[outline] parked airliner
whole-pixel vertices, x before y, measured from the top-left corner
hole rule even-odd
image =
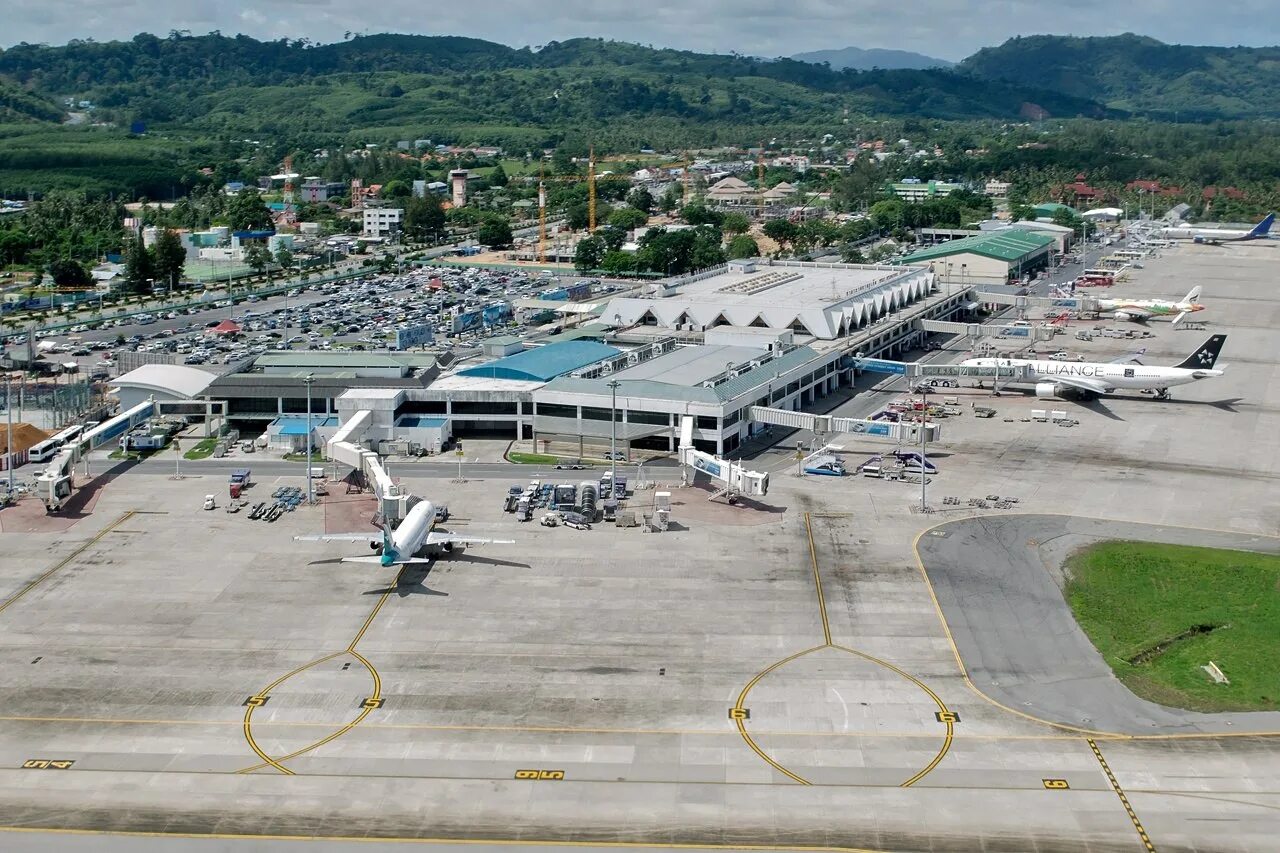
[[[436,522],[436,508],[429,500],[423,500],[412,507],[400,525],[394,531],[384,522],[381,538],[369,533],[345,533],[302,535],[294,537],[298,541],[345,542],[368,542],[371,549],[378,552],[377,556],[343,557],[342,562],[377,564],[386,567],[432,562],[433,556],[419,557],[418,553],[434,549],[447,554],[457,545],[502,544],[514,544],[513,540],[497,540],[466,537],[443,531],[434,530]]]
[[[1180,363],[1171,367],[1142,365],[1133,354],[1109,363],[1077,363],[1009,358],[975,358],[960,362],[963,367],[995,367],[1030,368],[1028,380],[1010,380],[1008,384],[1017,384],[1022,381],[1034,382],[1036,397],[1092,396],[1109,394],[1118,389],[1154,390],[1158,398],[1168,399],[1170,387],[1223,375],[1223,370],[1213,369],[1227,335],[1213,335],[1200,347]]]

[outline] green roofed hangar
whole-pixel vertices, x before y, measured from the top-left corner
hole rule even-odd
[[[1046,234],[1010,229],[945,242],[916,251],[900,259],[902,264],[928,264],[941,282],[968,286],[989,285],[1002,285],[1035,273],[1048,267],[1056,244],[1054,238]]]

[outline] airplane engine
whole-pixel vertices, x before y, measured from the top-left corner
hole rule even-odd
[[[1035,393],[1037,398],[1043,398],[1060,397],[1058,383],[1052,382],[1038,382],[1035,387]]]
[[[369,544],[371,550],[372,550],[376,553],[381,554],[381,549],[382,547],[380,542],[374,541],[371,540]]]
[[[451,542],[446,542],[441,545],[441,550],[445,553],[451,553],[454,548],[454,544]]]
[[[1208,242],[1203,236],[1195,236],[1192,241],[1197,244],[1204,244]]]
[[[1133,319],[1133,317],[1127,313],[1123,312],[1116,312],[1114,316],[1115,319],[1121,321],[1128,321]]]

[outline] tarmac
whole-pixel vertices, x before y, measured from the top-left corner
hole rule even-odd
[[[66,530],[5,532],[0,539],[0,820],[4,850],[143,849],[226,850],[378,847],[377,839],[439,847],[668,848],[929,851],[1272,851],[1280,805],[1280,737],[1261,716],[1246,725],[1179,725],[1117,690],[1071,633],[1050,569],[1075,539],[1135,530],[1162,537],[1216,529],[1224,542],[1273,542],[1280,516],[1280,376],[1274,344],[1280,301],[1270,294],[1271,248],[1184,246],[1148,263],[1123,290],[1132,296],[1179,295],[1201,282],[1211,331],[1228,331],[1226,377],[1178,389],[1172,402],[1127,393],[1075,411],[1081,425],[1068,429],[1029,421],[1034,396],[1001,396],[996,419],[949,418],[930,454],[941,470],[926,487],[931,512],[919,513],[920,486],[860,478],[796,478],[789,450],[750,463],[777,467],[767,498],[738,508],[707,503],[701,489],[676,491],[673,530],[659,534],[599,525],[588,532],[518,523],[499,509],[508,487],[533,477],[580,481],[585,475],[475,460],[456,483],[446,462],[401,463],[394,472],[414,492],[451,506],[450,529],[519,543],[470,549],[399,574],[339,560],[368,550],[359,543],[299,543],[292,536],[361,522],[363,510],[302,506],[273,524],[199,507],[205,493],[226,494],[226,461],[182,464],[183,480],[160,458],[119,473]],[[1173,364],[1203,337],[1153,322],[1148,358]],[[283,463],[257,465],[251,502],[303,479]],[[851,463],[886,447],[847,435],[834,440]],[[1067,342],[1092,357],[1123,355],[1126,341]],[[843,404],[875,410],[900,392],[887,385]],[[1016,510],[976,509],[968,498],[1017,496]],[[1046,547],[1029,525],[1071,533]],[[992,402],[987,391],[963,388],[964,405]],[[984,678],[1022,673],[1000,693]],[[642,511],[653,493],[640,491],[631,506]]]

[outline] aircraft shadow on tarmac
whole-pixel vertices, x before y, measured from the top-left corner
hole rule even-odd
[[[434,561],[427,564],[411,564],[399,575],[394,583],[385,587],[365,591],[362,595],[381,595],[393,593],[402,598],[414,595],[422,595],[448,597],[449,593],[429,588],[424,582],[435,565]]]

